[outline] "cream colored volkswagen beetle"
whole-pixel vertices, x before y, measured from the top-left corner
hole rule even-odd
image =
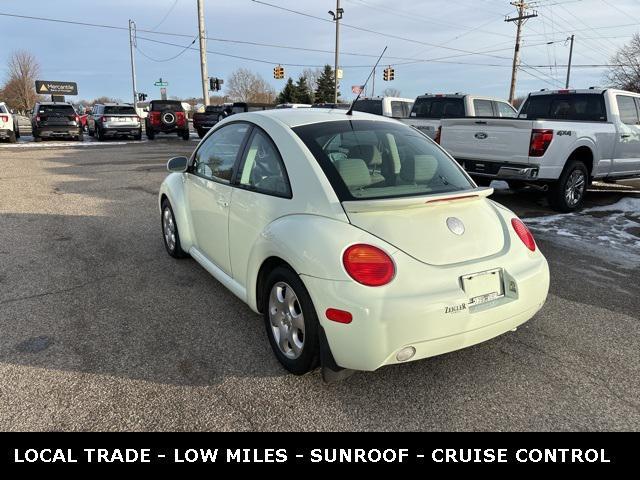
[[[325,379],[336,379],[353,370],[373,371],[383,366],[431,357],[482,342],[514,329],[531,318],[544,304],[549,286],[549,269],[529,230],[512,212],[487,198],[494,190],[478,187],[446,152],[421,133],[397,121],[363,113],[316,109],[284,109],[234,115],[219,123],[200,143],[191,158],[177,157],[168,162],[169,174],[158,193],[165,250],[175,258],[190,256],[264,319],[268,337],[277,358],[288,371],[300,375],[322,365]]]

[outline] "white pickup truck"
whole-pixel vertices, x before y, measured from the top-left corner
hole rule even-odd
[[[516,116],[516,110],[506,101],[500,99],[456,93],[457,94],[426,94],[417,97],[414,103],[408,118],[402,119],[401,121],[421,131],[433,139],[437,138],[442,119],[449,118],[480,117],[507,117],[512,118]]]
[[[10,110],[4,102],[0,102],[0,140],[7,140],[11,143],[15,143],[20,136],[17,116],[13,115]]]
[[[640,176],[640,94],[617,90],[592,88],[587,90],[557,90],[531,93],[521,107],[516,119],[461,119],[443,120],[440,143],[479,184],[487,184],[493,179],[506,180],[512,188],[516,189],[529,184],[548,191],[550,205],[558,211],[566,212],[579,209],[583,202],[587,187],[593,179],[612,181]]]

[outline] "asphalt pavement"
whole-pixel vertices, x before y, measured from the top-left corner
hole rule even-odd
[[[589,193],[586,212],[561,218],[548,209],[541,193],[497,190],[493,198],[531,220],[538,243],[551,265],[551,289],[546,305],[530,322],[515,331],[474,347],[421,361],[358,373],[343,383],[324,385],[317,371],[300,378],[281,369],[269,346],[262,320],[192,260],[174,260],[165,253],[161,237],[157,193],[168,157],[190,154],[196,144],[171,137],[151,142],[128,143],[116,142],[79,146],[58,143],[0,145],[0,430],[627,430],[640,430],[640,267],[633,256],[640,253],[640,182],[599,186]],[[599,229],[614,233],[593,235]]]

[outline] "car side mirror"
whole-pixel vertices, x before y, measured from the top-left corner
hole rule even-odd
[[[182,173],[186,172],[188,165],[188,159],[185,157],[174,157],[168,161],[167,166],[167,171],[174,173]]]

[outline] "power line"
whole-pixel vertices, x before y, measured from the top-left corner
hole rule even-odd
[[[158,59],[151,56],[142,51],[136,44],[135,48],[142,56],[152,61],[160,63],[167,62],[175,59],[179,57],[185,53],[195,43],[199,36],[195,36],[191,43],[183,48],[179,53],[173,56],[163,59]]]
[[[174,0],[173,3],[167,12],[163,17],[159,23],[154,26],[151,30],[151,31],[155,31],[159,26],[163,24],[172,12],[176,6],[178,2],[178,0]]]

